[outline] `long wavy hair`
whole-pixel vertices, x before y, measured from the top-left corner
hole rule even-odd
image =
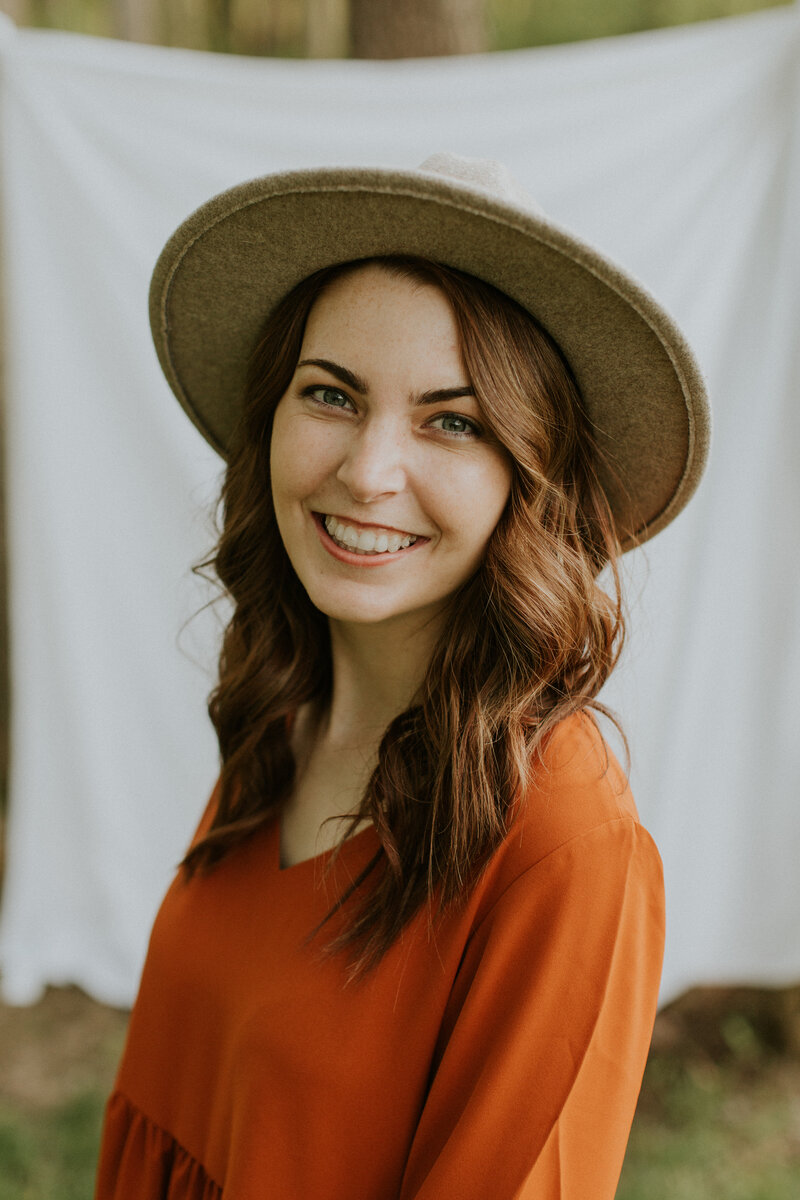
[[[598,474],[599,451],[576,384],[560,349],[533,317],[498,289],[450,267],[411,257],[372,259],[389,272],[439,288],[452,307],[461,339],[465,367],[488,427],[513,463],[510,496],[478,569],[453,598],[418,698],[387,727],[358,812],[349,816],[345,836],[366,819],[374,824],[381,847],[325,918],[344,910],[326,950],[349,953],[351,978],[372,969],[423,904],[434,915],[463,897],[507,832],[551,729],[566,716],[586,707],[607,712],[595,697],[618,659],[624,633],[617,561],[620,541]],[[278,816],[293,787],[295,764],[287,733],[287,720],[306,701],[324,705],[332,688],[328,620],[311,604],[288,559],[276,523],[270,486],[269,453],[274,411],[293,378],[307,319],[314,302],[332,281],[365,264],[358,262],[323,269],[300,283],[271,314],[253,356],[242,415],[235,435],[220,499],[221,532],[215,552],[201,567],[212,568],[234,607],[221,648],[218,683],[208,702],[218,738],[222,763],[216,812],[208,832],[183,859],[187,874],[210,869],[252,832]],[[610,595],[597,579],[606,566]]]

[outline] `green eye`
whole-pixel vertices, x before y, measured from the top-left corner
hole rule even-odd
[[[343,407],[349,403],[349,398],[343,393],[337,389],[326,387],[318,387],[311,389],[310,393],[314,399],[318,400],[321,404],[332,407]]]
[[[479,435],[480,431],[477,425],[469,419],[455,413],[445,413],[434,418],[431,424],[439,423],[439,427],[445,432],[454,436],[475,437]]]

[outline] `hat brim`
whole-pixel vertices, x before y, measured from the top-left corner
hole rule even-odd
[[[224,457],[242,404],[249,360],[268,315],[295,285],[315,271],[340,262],[394,254],[412,254],[445,263],[491,283],[529,310],[559,344],[574,374],[611,470],[600,474],[625,549],[643,542],[670,523],[694,493],[707,459],[710,418],[704,383],[690,349],[669,316],[637,282],[586,244],[544,218],[502,202],[483,189],[433,173],[331,168],[271,175],[235,187],[210,200],[182,224],[164,248],[155,269],[150,290],[150,320],[157,353],[167,379],[187,414],[214,448]]]

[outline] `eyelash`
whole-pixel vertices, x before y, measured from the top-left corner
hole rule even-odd
[[[481,437],[483,432],[480,426],[472,419],[457,413],[448,411],[437,415],[430,419],[429,426],[435,421],[444,420],[450,418],[463,422],[468,428],[461,432],[456,432],[441,430],[448,437],[458,439],[468,439]],[[305,389],[303,394],[321,407],[332,409],[344,409],[345,405],[330,404],[318,398],[318,393],[333,393],[347,401],[352,403],[346,393],[337,388],[324,385],[316,385]]]

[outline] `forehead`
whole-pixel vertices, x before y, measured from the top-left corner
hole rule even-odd
[[[461,341],[454,313],[444,293],[433,283],[393,272],[376,263],[353,269],[332,281],[317,298],[309,313],[303,343],[304,354],[311,346],[316,352],[320,344],[337,342],[347,349],[365,352],[372,347],[388,352],[440,355],[461,365]]]

